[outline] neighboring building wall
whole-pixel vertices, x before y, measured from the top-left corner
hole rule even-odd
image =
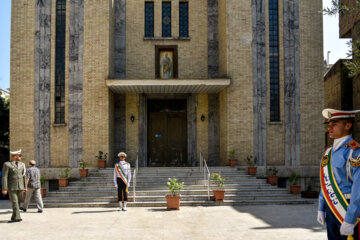
[[[35,68],[34,64],[35,52],[35,5],[33,1],[25,0],[20,0],[16,1],[12,1],[11,26],[11,51],[10,74],[11,78],[10,85],[11,92],[10,107],[10,149],[21,149],[25,159],[29,160],[35,158],[34,145],[34,88]]]
[[[227,145],[228,147],[228,141],[227,137],[228,133],[227,121],[228,117],[227,101],[227,89],[224,89],[219,95],[219,103],[220,133],[220,165],[226,165],[228,164],[228,160],[227,153],[228,155],[228,150]]]
[[[207,47],[207,0],[203,0],[189,1],[189,32],[190,40],[181,40],[175,39],[179,36],[178,23],[179,25],[178,16],[179,9],[178,6],[178,0],[171,1],[172,13],[172,33],[173,39],[144,40],[144,1],[126,1],[126,40],[126,79],[155,79],[155,46],[160,45],[178,45],[178,78],[208,78]],[[154,7],[155,20],[154,25],[154,38],[161,38],[161,6],[162,0],[154,0]]]
[[[352,42],[356,42],[360,40],[360,11],[353,13],[340,14],[339,22],[340,28],[340,38],[352,38]],[[360,77],[355,77],[352,84],[353,88],[353,109],[355,110],[360,109],[360,98],[358,97],[360,94]],[[353,135],[355,139],[360,140],[360,114],[357,114],[356,116]],[[354,0],[342,0],[342,4],[353,4],[357,2]]]

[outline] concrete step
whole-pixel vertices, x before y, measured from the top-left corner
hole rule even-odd
[[[90,196],[88,197],[95,196],[93,197],[100,196],[107,196],[111,195],[112,196],[117,194],[117,191],[113,189],[111,190],[102,190],[94,191],[87,189],[80,191],[60,191],[52,192],[48,193],[47,197],[63,197],[68,196],[72,197],[77,196]],[[250,195],[255,193],[260,194],[287,194],[289,191],[286,189],[247,189],[243,190],[235,189],[225,189],[227,194],[239,195],[243,196],[244,195]],[[153,190],[151,191],[136,191],[136,196],[145,196],[164,195],[170,192],[167,190]],[[182,190],[181,193],[183,195],[207,195],[208,192],[206,188],[202,190]],[[133,194],[133,192],[129,190],[129,196]],[[213,194],[212,190],[210,190],[210,194]]]

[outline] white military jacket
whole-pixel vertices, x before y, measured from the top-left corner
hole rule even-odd
[[[120,161],[120,162],[115,164],[114,171],[114,183],[116,188],[117,186],[117,178],[120,178],[120,176],[116,169],[119,165],[121,167],[124,173],[127,178],[127,183],[128,181],[127,187],[130,187],[131,176],[131,172],[130,163],[129,163],[125,161]]]

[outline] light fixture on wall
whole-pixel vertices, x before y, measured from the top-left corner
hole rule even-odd
[[[135,118],[133,114],[132,114],[130,118],[131,122],[134,122]]]
[[[202,119],[200,120],[204,122],[205,121],[205,117],[204,114],[202,114],[200,119]]]

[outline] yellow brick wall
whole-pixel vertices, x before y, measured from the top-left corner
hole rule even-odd
[[[35,75],[34,70],[34,42],[35,20],[35,5],[33,0],[18,0],[16,1],[12,1],[11,28],[11,39],[10,86],[11,91],[10,104],[10,149],[22,149],[23,157],[22,161],[26,162],[29,160],[34,159],[34,79]]]
[[[229,0],[227,3],[227,25],[230,32],[227,41],[227,47],[232,50],[227,53],[227,75],[233,80],[227,91],[226,101],[227,105],[227,127],[228,135],[227,150],[235,148],[237,152],[237,156],[239,160],[243,160],[247,156],[253,154],[253,106],[252,73],[253,69],[252,64],[252,12],[251,1],[245,0]]]
[[[199,161],[198,157],[200,153],[201,152],[202,152],[204,157],[208,160],[208,94],[198,94],[197,111],[197,126],[196,130],[197,144],[197,158]],[[205,122],[201,121],[201,116],[203,113],[205,117]]]
[[[139,150],[139,118],[138,95],[136,94],[127,94],[126,97],[126,145],[127,161],[132,162],[130,163],[135,163],[136,159],[136,155]],[[135,118],[134,122],[131,122],[130,118],[132,114]]]
[[[109,153],[109,90],[105,83],[108,76],[109,66],[109,35],[110,19],[109,21],[110,10],[108,1],[102,1],[84,1],[84,40],[83,63],[83,104],[82,108],[83,122],[83,159],[91,164],[91,166],[96,166],[97,162],[95,158],[99,150]],[[112,166],[113,156],[109,156],[108,166]]]
[[[189,36],[191,40],[144,40],[144,1],[126,1],[126,37],[127,41],[126,46],[126,78],[131,79],[151,79],[155,78],[155,45],[178,45],[178,78],[207,78],[207,0],[197,0],[195,1],[189,1]],[[155,37],[161,37],[161,4],[162,0],[154,0],[154,12],[155,16],[154,23],[154,33]],[[172,0],[172,37],[179,37],[178,23],[178,0]]]
[[[299,4],[300,10],[300,58],[301,80],[301,90],[300,88],[301,99],[301,165],[317,165],[321,158],[324,145],[323,140],[324,131],[323,130],[323,122],[324,120],[321,114],[324,104],[324,87],[322,70],[323,68],[323,44],[322,15],[319,11],[322,7],[322,1],[305,0]]]
[[[52,167],[63,167],[69,165],[69,146],[68,123],[68,114],[69,110],[68,101],[69,72],[67,67],[69,62],[69,41],[70,7],[70,3],[71,2],[67,1],[66,6],[66,33],[65,56],[65,120],[66,126],[54,126],[53,124],[55,121],[55,96],[55,55],[56,43],[55,45],[56,37],[56,0],[52,0],[51,39],[51,95],[50,99],[51,101],[50,106],[51,114],[50,119],[51,117],[50,126],[51,130],[50,135],[50,154],[51,158],[50,165]]]

